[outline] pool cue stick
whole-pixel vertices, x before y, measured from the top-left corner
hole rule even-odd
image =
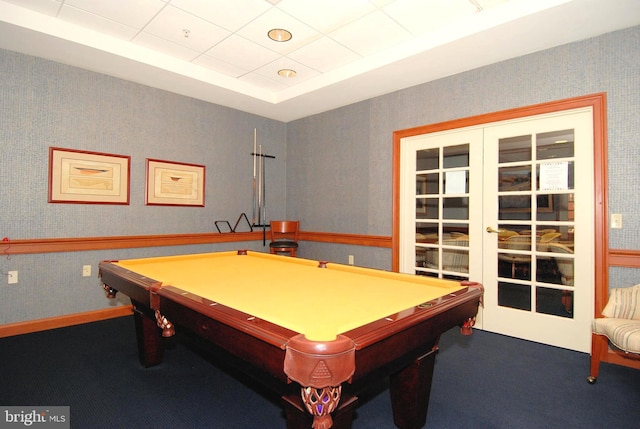
[[[253,151],[252,156],[253,154],[253,199],[252,204],[253,202],[252,226],[256,224],[256,208],[257,204],[256,199],[257,195],[256,194],[257,191],[256,186],[256,161],[257,155],[256,151],[257,139],[257,132],[255,127],[254,130],[254,140]]]
[[[262,158],[263,165],[262,172],[263,177],[262,188],[263,186],[262,193],[263,198],[262,196],[263,203],[262,207],[263,211],[263,224],[267,225],[266,224],[267,217],[266,216],[266,164],[264,161],[264,155]]]
[[[262,200],[262,183],[263,179],[262,174],[262,147],[263,146],[259,145],[259,162],[258,166],[259,170],[258,175],[258,220],[259,226],[261,223]]]
[[[263,212],[262,214],[263,236],[263,246],[267,245],[266,244],[266,224],[267,220],[266,215],[266,171],[265,166],[266,168],[266,163],[264,162],[265,156],[261,156],[262,170],[262,175],[263,179],[262,180],[262,208]]]

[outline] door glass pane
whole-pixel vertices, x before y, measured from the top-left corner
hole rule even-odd
[[[556,264],[554,258],[547,256],[538,256],[536,260],[536,281],[545,283],[554,284],[561,284],[561,277]]]
[[[537,197],[537,212],[536,221],[574,221],[573,203],[569,200],[572,199],[572,194],[539,194]]]
[[[499,163],[505,163],[525,161],[531,161],[532,135],[523,135],[525,136],[520,136],[505,138],[499,140]]]
[[[509,283],[505,282],[498,282],[498,305],[504,307],[508,307],[516,309],[531,311],[531,285]]]
[[[434,269],[438,270],[438,250],[436,247],[420,246],[416,246],[416,267]]]
[[[529,255],[512,253],[506,253],[500,252],[498,255],[498,273],[499,277],[523,280],[531,280],[531,256]]]
[[[416,153],[416,170],[418,171],[439,169],[439,148],[434,148],[430,149],[418,150]]]
[[[445,194],[461,194],[468,193],[469,188],[468,179],[468,171],[464,170],[454,170],[452,171],[446,171],[445,174],[443,188]]]
[[[455,197],[453,198],[443,198],[443,219],[449,219],[468,220],[469,216],[468,197]]]
[[[498,170],[498,192],[519,191],[529,191],[532,189],[531,170],[532,170],[530,165],[525,165],[521,166],[500,167]]]
[[[498,220],[531,220],[531,195],[504,195],[498,197],[499,211]]]
[[[539,313],[548,314],[562,317],[571,318],[572,316],[572,304],[573,292],[543,287],[536,287],[536,311]]]
[[[461,145],[448,146],[443,148],[443,167],[446,168],[469,167],[469,144],[463,144]]]
[[[528,224],[516,224],[500,223],[499,226],[498,243],[498,247],[504,247],[500,245],[508,239],[513,236],[523,235],[521,236],[531,235],[531,226]]]
[[[468,223],[443,223],[444,239],[453,239],[455,238],[468,239],[469,233],[469,227]]]
[[[564,182],[562,185],[554,188],[549,188],[549,183],[547,183],[547,188],[543,190],[555,190],[559,191],[564,190],[570,190],[574,189],[574,161],[560,161],[556,162],[543,162],[538,164],[536,170],[536,190],[541,190],[541,179],[540,175],[541,167],[549,166],[549,165],[561,167],[555,170],[559,171],[565,170],[561,173],[566,178],[563,178]],[[554,182],[558,183],[560,177],[553,177]],[[558,174],[554,172],[553,174]]]
[[[572,158],[574,155],[574,132],[573,128],[568,130],[563,130],[537,134],[536,137],[536,158],[539,160],[559,158]]]
[[[428,174],[416,174],[416,195],[433,195],[439,193],[439,173],[430,173]]]
[[[438,223],[421,222],[416,224],[416,241],[419,243],[429,243],[431,244],[440,242],[439,241]]]
[[[416,220],[429,219],[438,219],[438,198],[416,198]]]
[[[467,249],[448,249],[442,248],[442,269],[446,271],[450,271],[460,273],[469,273],[469,254]],[[468,245],[468,239],[467,241],[467,247]]]
[[[416,271],[416,273],[414,274],[427,277],[439,278],[439,276],[438,272],[422,271]]]
[[[545,217],[550,218],[547,220],[558,220],[555,218],[550,216],[544,216],[545,213],[555,213],[554,206],[554,201],[556,196],[551,194],[538,194],[536,197],[537,217],[537,220],[545,220]]]
[[[555,263],[560,276],[561,283],[566,286],[573,286],[574,270],[574,260],[569,258],[564,258],[558,255],[554,257]],[[573,255],[573,250],[559,244],[552,247],[548,250],[555,252],[561,251]]]

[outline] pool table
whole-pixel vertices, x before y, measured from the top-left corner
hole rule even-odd
[[[484,292],[478,283],[452,281],[249,251],[234,251],[100,262],[99,275],[108,296],[113,299],[118,291],[129,297],[133,306],[140,362],[147,368],[163,361],[164,337],[173,336],[177,327],[214,348],[230,362],[278,393],[283,401],[288,428],[350,428],[359,395],[388,376],[395,424],[402,429],[419,428],[425,425],[435,358],[440,335],[456,325],[469,332]]]

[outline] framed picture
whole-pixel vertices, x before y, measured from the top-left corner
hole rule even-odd
[[[194,206],[204,207],[205,171],[205,166],[201,165],[166,161],[151,159],[147,159],[146,184],[146,205],[155,205]]]
[[[128,205],[130,196],[130,156],[118,155],[69,149],[49,147],[49,179],[48,202],[53,203],[108,204],[115,204]]]

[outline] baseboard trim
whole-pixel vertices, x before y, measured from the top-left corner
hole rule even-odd
[[[0,338],[31,333],[82,324],[124,316],[132,314],[132,307],[123,305],[117,307],[67,315],[3,325],[0,325]]]

